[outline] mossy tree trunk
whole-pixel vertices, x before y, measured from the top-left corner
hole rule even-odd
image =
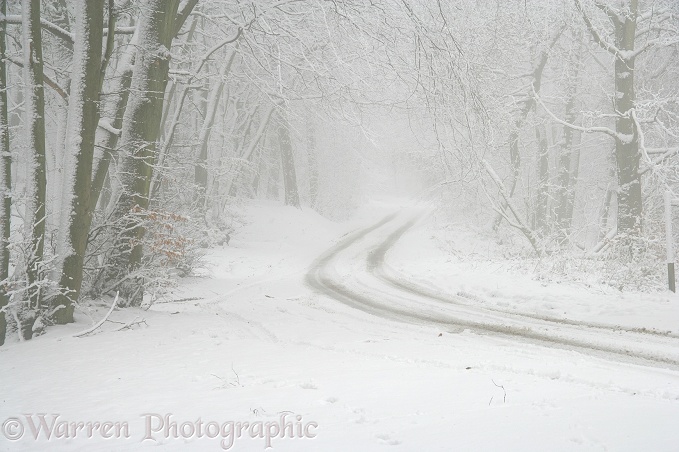
[[[167,83],[170,59],[170,50],[175,31],[179,0],[149,0],[143,9],[139,24],[139,39],[131,83],[130,96],[123,121],[121,144],[123,152],[120,175],[123,189],[112,216],[120,225],[114,244],[117,253],[108,263],[105,282],[116,284],[140,266],[143,255],[141,241],[145,233],[143,217],[149,203],[150,185],[156,158],[156,143],[159,137],[165,91]],[[129,304],[140,304],[143,291],[140,281],[134,278],[121,287],[122,294]]]

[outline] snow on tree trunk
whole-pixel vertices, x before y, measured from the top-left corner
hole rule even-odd
[[[99,103],[102,51],[104,0],[78,0],[76,5],[76,36],[69,102],[67,133],[67,145],[65,158],[67,175],[59,237],[59,258],[61,265],[60,285],[62,292],[52,301],[55,307],[64,306],[55,312],[56,323],[63,324],[73,322],[74,304],[79,296],[83,278],[83,263],[92,216],[90,197],[93,158],[96,132],[99,120]]]
[[[556,179],[555,200],[555,223],[557,238],[562,242],[569,236],[571,228],[573,214],[575,186],[577,175],[577,165],[579,158],[578,150],[574,149],[574,137],[575,131],[570,127],[564,126],[560,149]],[[566,90],[565,121],[570,124],[575,124],[576,116],[575,106],[578,83],[578,75],[581,58],[581,46],[577,45],[573,53],[568,60],[568,80]],[[576,39],[578,45],[581,41],[581,35],[577,34]]]
[[[641,182],[639,172],[640,155],[639,150],[639,144],[634,122],[631,116],[635,107],[635,96],[634,79],[635,57],[623,58],[619,56],[615,60],[615,89],[616,131],[618,135],[616,142],[616,159],[618,171],[618,232],[635,237],[641,233],[642,200],[641,193]],[[631,0],[630,5],[630,12],[623,23],[616,23],[615,35],[618,46],[622,51],[632,52],[634,49],[636,30],[637,0]]]
[[[529,113],[535,105],[535,101],[533,97],[533,92],[539,93],[541,88],[543,72],[549,57],[549,51],[556,43],[565,29],[561,27],[552,34],[549,42],[542,48],[533,62],[531,74],[530,87],[519,113],[515,120],[515,128],[510,133],[508,142],[509,146],[510,161],[512,168],[511,172],[512,176],[508,194],[510,198],[514,196],[521,168],[521,158],[519,150],[519,132],[523,125]],[[503,218],[502,214],[498,213],[493,226],[493,230],[498,228]],[[501,210],[507,210],[507,203],[503,200],[501,204]]]
[[[247,149],[245,149],[236,163],[234,170],[234,174],[226,188],[225,192],[233,196],[237,190],[237,180],[240,176],[240,174],[244,161],[251,161],[258,144],[264,135],[275,108],[274,105],[270,105],[265,112],[262,113],[262,117],[257,130],[250,140]],[[247,119],[248,123],[244,136],[249,136],[248,130],[252,124],[252,119]]]
[[[5,292],[5,286],[2,282],[9,277],[9,242],[11,219],[11,165],[12,161],[9,143],[8,111],[7,104],[7,77],[5,57],[6,41],[6,26],[3,21],[0,25],[0,229],[0,310],[8,304],[8,298]],[[6,319],[4,311],[0,311],[0,346],[4,344],[6,332]],[[6,15],[6,0],[0,0],[0,15]]]
[[[93,167],[90,202],[90,209],[94,211],[102,191],[108,170],[119,140],[119,131],[122,127],[124,114],[126,110],[131,82],[138,33],[135,33],[125,49],[124,53],[118,64],[117,75],[105,92],[113,93],[113,97],[105,101],[100,114],[101,120],[106,122],[112,127],[108,128],[101,127],[97,128],[95,142],[96,142]]]
[[[308,169],[309,191],[309,201],[311,208],[315,207],[318,194],[318,177],[319,172],[318,167],[315,130],[313,118],[309,114],[306,119],[306,144]]]
[[[25,268],[29,286],[29,298],[31,307],[39,307],[41,296],[38,285],[42,272],[41,267],[43,258],[46,212],[45,204],[46,196],[45,128],[42,41],[40,19],[40,0],[22,0],[23,26],[23,69],[25,89],[24,110],[25,114],[24,123],[26,136],[28,169],[26,180],[26,209],[24,218],[28,245]]]
[[[640,166],[640,154],[638,134],[634,120],[636,96],[634,83],[635,77],[635,62],[636,58],[635,43],[639,15],[638,0],[629,0],[620,14],[612,11],[606,15],[613,26],[614,45],[609,44],[597,30],[588,17],[583,8],[580,0],[576,0],[576,4],[594,41],[613,56],[615,61],[614,75],[615,79],[614,108],[616,114],[615,133],[615,152],[618,181],[617,198],[617,231],[628,244],[627,251],[633,255],[634,239],[641,235],[642,204]]]
[[[230,52],[227,62],[222,66],[215,84],[210,90],[205,106],[206,112],[205,118],[199,132],[198,143],[198,150],[194,167],[194,181],[198,190],[198,200],[197,205],[202,208],[205,203],[208,186],[208,152],[210,140],[210,135],[215,122],[216,115],[224,88],[226,76],[228,75],[236,55],[235,49]]]
[[[535,228],[543,237],[547,232],[549,221],[549,151],[545,127],[543,123],[536,126],[536,139],[538,146],[538,154],[537,158],[538,164],[538,181],[535,211]]]
[[[150,0],[144,3],[139,24],[139,39],[128,104],[124,118],[120,145],[124,151],[120,174],[123,189],[113,212],[113,219],[122,222],[114,246],[118,254],[109,261],[105,282],[115,284],[137,268],[141,262],[143,250],[140,242],[145,232],[142,217],[149,204],[149,189],[156,157],[156,142],[158,138],[169,68],[171,43],[174,36],[175,22],[179,0]],[[140,281],[134,280],[120,289],[129,304],[139,304],[144,293]]]
[[[290,135],[290,128],[287,117],[285,113],[281,113],[280,121],[278,129],[278,135],[280,150],[285,196],[284,201],[285,205],[292,206],[299,208],[300,205],[295,167]]]

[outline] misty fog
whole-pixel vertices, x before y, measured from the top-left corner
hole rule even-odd
[[[679,300],[675,294],[675,250],[679,234],[679,1],[661,0],[0,0],[0,388],[0,450],[133,450],[159,445],[172,450],[409,450],[677,450],[679,404]]]

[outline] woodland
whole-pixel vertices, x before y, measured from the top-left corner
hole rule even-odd
[[[593,272],[617,289],[661,290],[665,280],[666,223],[679,192],[679,1],[667,0],[185,0],[0,0],[0,346],[11,328],[27,340],[51,325],[74,322],[74,311],[83,300],[119,295],[119,306],[140,306],[178,278],[191,274],[207,248],[227,244],[235,233],[232,225],[239,206],[251,199],[275,200],[292,208],[313,209],[330,219],[343,220],[374,191],[390,191],[433,200],[441,211],[475,211],[484,217],[487,229],[499,238],[511,234],[524,258],[535,259],[565,278],[576,271]]]

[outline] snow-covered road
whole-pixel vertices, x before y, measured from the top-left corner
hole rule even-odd
[[[435,324],[454,332],[465,330],[484,335],[490,334],[513,340],[528,341],[546,346],[570,349],[623,362],[679,370],[679,338],[669,332],[587,322],[473,306],[469,301],[453,295],[448,295],[408,280],[406,276],[395,271],[385,264],[385,255],[396,243],[426,212],[413,209],[389,214],[379,221],[346,237],[323,254],[315,261],[306,278],[309,285],[347,305],[385,318],[410,322]]]
[[[449,451],[453,450],[560,451],[679,451],[679,377],[675,336],[636,333],[630,323],[620,322],[625,328],[593,328],[579,323],[595,323],[574,315],[572,324],[498,312],[504,307],[458,297],[438,279],[438,288],[423,283],[453,269],[436,260],[446,253],[426,246],[430,238],[425,211],[410,207],[399,210],[392,203],[369,208],[352,224],[334,224],[311,212],[265,204],[249,206],[246,221],[229,247],[211,249],[203,275],[189,278],[148,311],[138,309],[116,310],[110,318],[120,323],[143,317],[146,324],[117,333],[120,324],[107,324],[93,335],[76,339],[73,334],[88,328],[105,314],[111,302],[80,308],[76,324],[50,328],[45,336],[0,347],[0,424],[22,422],[23,437],[11,440],[0,430],[0,451],[224,450],[221,441],[235,451]],[[111,438],[83,434],[70,438],[33,434],[25,414],[38,423],[40,412],[67,422],[119,421],[129,424],[129,435]],[[313,437],[271,437],[271,449],[265,449],[268,440],[249,428],[237,438],[221,432],[213,439],[190,429],[199,420],[223,425],[274,425],[283,415],[312,429]],[[159,427],[163,415],[186,431],[148,431],[147,416]],[[623,348],[648,355],[644,358],[630,357]],[[544,287],[551,296],[564,288]],[[454,279],[469,274],[460,270]]]

